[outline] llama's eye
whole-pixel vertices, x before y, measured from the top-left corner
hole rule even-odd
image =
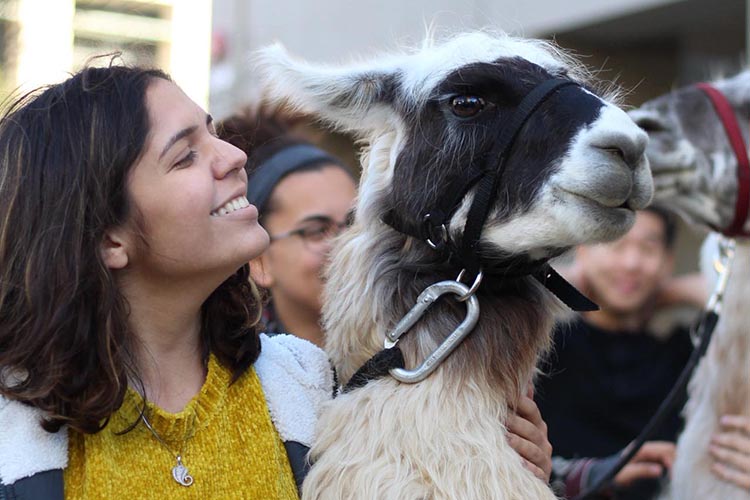
[[[460,95],[450,98],[450,104],[451,110],[454,115],[461,118],[470,118],[475,116],[483,110],[485,106],[485,101],[481,97],[472,95]]]

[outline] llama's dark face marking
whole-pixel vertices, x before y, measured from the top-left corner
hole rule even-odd
[[[734,216],[734,207],[737,197],[736,160],[720,120],[707,96],[696,87],[686,87],[649,101],[640,108],[629,113],[633,120],[648,133],[650,140],[647,150],[654,178],[656,201],[678,211],[692,222],[711,227],[728,227]],[[750,71],[716,84],[729,99],[735,109],[747,143],[747,124],[750,119]]]

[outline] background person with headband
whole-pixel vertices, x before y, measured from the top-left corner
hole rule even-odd
[[[259,209],[261,224],[270,235],[271,244],[263,254],[251,262],[251,272],[255,282],[270,293],[270,300],[264,314],[266,333],[288,332],[322,347],[324,338],[321,326],[322,291],[323,287],[322,273],[330,248],[330,241],[347,225],[347,216],[353,205],[356,193],[356,181],[350,170],[341,161],[289,131],[293,119],[281,115],[247,109],[224,120],[217,129],[221,137],[245,151],[248,156],[248,200]]]

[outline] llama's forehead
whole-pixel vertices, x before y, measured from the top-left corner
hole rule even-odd
[[[399,62],[400,84],[405,95],[416,101],[421,101],[429,97],[431,93],[447,76],[465,66],[482,62],[491,63],[503,59],[522,58],[553,73],[568,69],[568,61],[551,46],[538,40],[521,39],[508,36],[490,36],[480,33],[461,35],[441,45],[426,47],[416,53],[406,56]]]

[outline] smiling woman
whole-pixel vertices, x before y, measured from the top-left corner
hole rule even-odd
[[[291,336],[265,337],[256,331],[261,304],[246,263],[267,248],[270,237],[258,222],[258,210],[246,200],[245,153],[215,136],[212,119],[161,71],[113,66],[106,68],[87,68],[62,83],[35,91],[17,100],[0,120],[0,375],[0,497],[50,498],[181,497],[186,486],[198,497],[297,498],[297,489],[287,453],[295,444],[309,444],[318,404],[328,398],[333,381],[324,352]]]

